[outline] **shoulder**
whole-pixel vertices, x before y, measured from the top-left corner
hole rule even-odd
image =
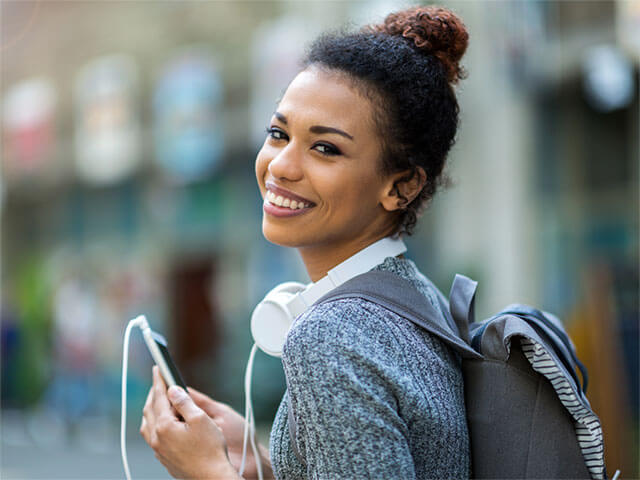
[[[369,336],[372,327],[385,327],[385,318],[390,312],[374,302],[359,298],[343,298],[327,301],[311,307],[296,319],[289,333],[287,341],[294,341],[298,339],[313,340],[328,342],[350,339]]]
[[[327,368],[328,364],[335,366],[353,363],[361,367],[367,367],[378,372],[421,371],[423,375],[459,368],[459,363],[455,353],[436,336],[405,318],[375,302],[360,297],[335,299],[313,306],[297,318],[287,336],[283,351],[282,361],[286,371],[295,364],[303,364],[310,368]],[[413,263],[405,260],[388,259],[382,266],[395,268],[380,268],[397,274],[408,281],[442,314],[441,292],[419,272]],[[407,270],[402,271],[397,265]]]
[[[405,258],[387,257],[385,261],[378,265],[373,270],[387,271],[395,274],[409,283],[416,290],[428,300],[436,309],[442,313],[442,305],[448,305],[448,300],[430,279],[423,273],[420,270],[412,260]]]
[[[325,356],[330,352],[334,354],[347,354],[352,353],[370,356],[374,354],[381,355],[389,352],[394,343],[391,338],[396,336],[393,331],[398,327],[398,317],[381,306],[371,301],[359,298],[347,298],[328,301],[311,307],[295,321],[287,336],[283,353],[283,361],[301,353],[308,357],[313,357],[313,351]]]

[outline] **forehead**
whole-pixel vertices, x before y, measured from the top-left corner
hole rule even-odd
[[[293,123],[328,126],[338,128],[346,131],[355,137],[373,135],[372,122],[373,114],[371,102],[358,92],[348,79],[337,73],[328,72],[315,68],[309,68],[298,74],[290,84],[278,106],[277,110]]]

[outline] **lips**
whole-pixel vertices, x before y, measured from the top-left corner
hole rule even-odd
[[[271,197],[275,196],[275,198],[279,197],[283,197],[283,201],[288,198],[291,204],[294,200],[298,205],[302,204],[306,207],[312,207],[316,204],[310,200],[278,186],[274,183],[268,180],[265,185],[268,192],[272,193]]]
[[[270,181],[266,183],[267,192],[264,199],[263,210],[269,214],[278,217],[287,217],[300,215],[305,213],[315,206],[315,203],[303,197],[276,185]]]

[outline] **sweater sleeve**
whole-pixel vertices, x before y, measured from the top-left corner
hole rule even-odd
[[[384,331],[383,321],[368,310],[366,300],[346,299],[326,303],[315,307],[297,322],[288,335],[283,354],[283,361],[293,418],[295,422],[297,447],[306,464],[308,477],[316,479],[341,478],[415,478],[414,465],[407,440],[408,432],[407,426],[399,415],[395,396],[398,366],[391,365],[389,350],[394,348],[394,341],[379,334]]]

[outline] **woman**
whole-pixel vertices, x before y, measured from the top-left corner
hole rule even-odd
[[[312,281],[318,281],[333,267],[379,239],[394,234],[411,234],[417,215],[439,186],[446,155],[453,143],[458,121],[458,106],[452,86],[463,75],[459,63],[469,40],[463,23],[449,11],[435,7],[418,7],[389,15],[382,25],[364,28],[361,32],[326,35],[312,43],[302,70],[290,84],[271,119],[264,144],[256,159],[256,177],[264,200],[263,233],[268,241],[298,249]],[[270,454],[262,446],[260,462],[267,476],[278,478],[457,478],[469,476],[469,450],[460,367],[457,356],[438,339],[373,302],[350,298],[311,307],[297,319],[287,337],[282,359],[290,401],[282,401],[271,431]],[[141,433],[173,476],[195,478],[238,478],[244,419],[228,407],[190,388],[190,397],[175,387],[168,391],[155,368],[154,383],[145,406]],[[389,257],[374,269],[390,271],[409,281],[437,307],[440,293],[408,259]],[[297,456],[289,434],[289,415],[295,421]],[[250,456],[245,476],[256,476],[256,459]]]

